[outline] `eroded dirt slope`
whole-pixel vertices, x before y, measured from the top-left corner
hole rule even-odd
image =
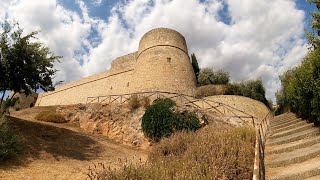
[[[24,138],[25,144],[23,152],[15,159],[0,165],[0,179],[86,179],[89,166],[93,166],[101,162],[112,168],[117,168],[123,165],[124,163],[145,161],[147,157],[147,151],[142,150],[117,143],[104,136],[95,134],[87,133],[78,127],[67,124],[58,124],[41,122],[37,122],[30,120],[24,120],[10,116],[10,120],[16,131]],[[23,117],[31,116],[34,110],[28,110],[23,113]],[[54,107],[45,107],[48,108],[56,108]],[[17,117],[19,114],[15,114]]]

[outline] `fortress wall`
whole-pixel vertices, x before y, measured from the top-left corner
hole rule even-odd
[[[213,96],[207,97],[204,99],[208,99],[226,104],[230,106],[243,111],[251,115],[256,117],[260,120],[261,120],[269,113],[269,109],[261,102],[253,99],[242,96],[230,95],[216,95],[218,96]]]
[[[137,92],[155,90],[171,92],[180,92],[185,94],[192,95],[194,90],[196,86],[196,82],[192,67],[189,61],[188,55],[184,52],[176,48],[168,46],[159,46],[161,47],[152,48],[140,54],[133,76],[133,91]],[[143,80],[143,82],[140,81]]]
[[[58,90],[48,93],[44,93],[40,94],[36,103],[36,107],[37,106],[64,105],[82,103],[86,103],[88,97],[92,97],[109,95],[114,94],[122,94],[129,93],[130,91],[128,84],[131,78],[133,69],[128,71],[118,72],[118,74],[102,73],[105,77],[101,77],[101,74],[96,75],[101,79],[94,78],[97,80],[90,81],[80,85],[76,86],[72,86],[66,89],[62,89]],[[91,79],[95,77],[90,77]]]
[[[156,90],[160,91],[177,92],[185,94],[192,95],[196,87],[196,80],[189,57],[186,42],[183,36],[178,32],[174,30],[165,28],[159,28],[147,32],[142,38],[140,42],[138,51],[115,59],[111,65],[111,70],[76,81],[57,87],[55,91],[40,94],[35,106],[63,105],[81,103],[86,103],[87,97],[95,97],[100,96],[125,94],[135,92],[151,91]]]
[[[165,28],[159,28],[147,32],[142,38],[139,44],[139,48],[132,82],[133,86],[133,91],[138,92],[155,90],[173,92],[179,92],[193,96],[193,92],[196,87],[196,80],[189,57],[186,42],[183,36],[178,32],[174,30]],[[142,79],[144,83],[140,83]]]
[[[132,53],[119,57],[112,61],[111,65],[111,69],[109,70],[116,71],[123,71],[125,68],[125,70],[130,69],[134,69],[135,62],[137,54],[137,52],[133,52],[135,53]]]
[[[138,56],[144,51],[148,49],[149,48],[160,45],[172,46],[177,47],[188,54],[188,52],[186,42],[184,37],[178,32],[174,30],[166,28],[158,28],[150,31],[145,34],[141,39],[139,46]]]
[[[132,53],[127,55],[116,58],[113,62],[110,70],[75,81],[69,83],[58,87],[54,91],[42,93],[40,94],[36,103],[36,106],[61,105],[82,103],[86,103],[87,97],[91,97],[108,95],[113,94],[121,94],[130,93],[130,82],[132,78],[132,74],[134,66],[136,53]]]

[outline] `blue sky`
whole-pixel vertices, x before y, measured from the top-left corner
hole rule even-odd
[[[40,30],[39,39],[48,46],[57,55],[64,56],[60,63],[55,64],[55,68],[59,69],[54,81],[64,81],[65,83],[108,70],[114,58],[137,50],[139,41],[143,34],[156,27],[166,27],[175,29],[185,36],[190,53],[194,52],[198,57],[200,66],[216,69],[224,69],[229,72],[233,81],[239,81],[258,78],[262,79],[267,91],[267,97],[275,100],[274,94],[280,86],[278,75],[299,64],[307,52],[307,43],[305,38],[304,29],[310,30],[310,12],[316,8],[303,0],[184,0],[57,0],[35,0],[31,1],[23,0],[1,0],[0,7],[0,21],[7,19],[19,22],[26,32]]]

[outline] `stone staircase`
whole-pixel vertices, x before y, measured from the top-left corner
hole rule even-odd
[[[265,148],[265,163],[266,179],[273,180],[296,180],[300,179],[315,180],[320,180],[320,132],[318,127],[314,127],[312,123],[307,123],[306,121],[296,117],[294,113],[286,113],[281,115],[276,116],[274,120],[270,122],[269,133]]]

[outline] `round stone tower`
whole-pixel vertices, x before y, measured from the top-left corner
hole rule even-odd
[[[158,28],[150,31],[145,34],[140,41],[136,61],[131,87],[134,92],[153,91],[157,90],[158,91],[175,92],[192,95],[196,85],[196,78],[189,58],[188,51],[185,39],[180,33],[174,30],[166,28]]]

